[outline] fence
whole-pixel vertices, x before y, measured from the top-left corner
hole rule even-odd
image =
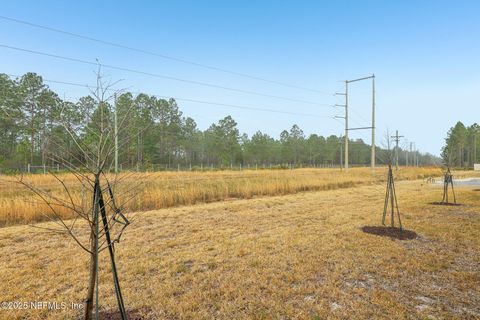
[[[151,172],[162,171],[208,171],[231,170],[235,171],[250,170],[282,169],[287,170],[285,169],[314,168],[341,168],[337,163],[337,165],[329,163],[321,164],[300,164],[288,163],[282,164],[248,163],[244,164],[244,163],[226,165],[209,163],[203,164],[204,163],[196,164],[178,164],[148,164],[132,166],[129,167],[124,165],[120,165],[120,171],[147,171]]]
[[[181,163],[173,164],[143,164],[131,165],[119,164],[119,171],[155,172],[164,171],[215,171],[230,170],[234,171],[251,170],[290,170],[304,168],[334,168],[341,169],[341,165],[328,162],[320,164],[288,163],[279,164],[277,163],[245,163],[241,163],[226,165],[208,163],[192,164]],[[59,164],[49,165],[34,165],[28,164],[19,166],[3,168],[0,173],[12,173],[19,172],[35,174],[46,174],[49,172],[66,172],[70,169]],[[355,164],[350,167],[365,167],[365,164]]]
[[[60,167],[59,164],[53,165],[55,166],[43,165],[37,166],[29,164],[27,164],[26,172],[29,173],[43,173],[45,174],[50,171],[60,171]]]

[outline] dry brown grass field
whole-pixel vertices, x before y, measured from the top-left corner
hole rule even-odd
[[[297,171],[298,177],[289,172],[248,172],[244,178],[239,174],[215,173],[210,175],[223,175],[221,182],[196,182],[217,190],[234,185],[252,187],[246,195],[224,191],[209,199],[226,201],[132,213],[135,220],[116,249],[117,259],[126,306],[147,319],[478,319],[480,315],[480,192],[472,187],[457,187],[457,197],[462,206],[437,206],[428,204],[441,199],[441,188],[419,180],[397,182],[397,192],[405,228],[418,234],[415,239],[401,240],[362,232],[362,226],[380,226],[385,191],[380,176],[385,173],[383,169],[373,176],[363,168],[348,173]],[[88,274],[88,255],[80,252],[72,240],[23,225],[0,228],[0,301],[49,301],[81,303],[85,297]],[[63,310],[0,310],[0,319],[79,319],[82,311],[67,308]],[[101,307],[108,312],[116,310],[109,269],[100,268]],[[284,175],[287,187],[258,193],[262,181],[277,182],[278,175]],[[176,172],[157,176],[172,187],[176,185]],[[7,192],[7,197],[18,197],[21,191],[11,188]],[[321,181],[323,174],[348,185],[338,183]],[[412,178],[416,175],[400,169],[399,177]],[[102,254],[100,265],[107,266],[107,254]],[[230,199],[270,194],[252,199]],[[299,174],[308,174],[308,179]]]
[[[204,172],[169,172],[147,173],[125,173],[118,176],[122,182],[120,188],[127,189],[137,189],[138,195],[133,201],[128,201],[125,205],[125,210],[131,212],[165,208],[181,205],[191,205],[197,203],[205,203],[235,198],[251,198],[255,196],[268,196],[290,194],[303,191],[326,190],[356,186],[374,184],[385,180],[385,169],[378,169],[372,173],[371,169],[363,168],[353,168],[346,174],[337,169],[257,170]],[[20,176],[0,176],[0,226],[29,223],[48,220],[50,211],[47,205],[34,195],[25,187],[15,182],[19,180]],[[24,175],[22,179],[60,198],[67,198],[67,194],[62,190],[62,185],[50,174],[38,174],[36,175]],[[398,176],[399,180],[421,179],[430,176],[438,176],[442,171],[438,168],[407,168],[399,171]],[[72,195],[77,203],[81,203],[82,192],[81,185],[72,174],[60,174],[59,177],[73,190]],[[57,208],[63,218],[71,218],[71,212],[65,209]],[[85,199],[84,203],[90,203],[89,199]],[[131,198],[129,192],[126,201]],[[123,194],[123,189],[118,191]]]

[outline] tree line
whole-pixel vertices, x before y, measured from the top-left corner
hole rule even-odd
[[[107,125],[113,123],[115,107],[118,119],[123,119],[119,125],[118,138],[122,143],[119,149],[119,161],[124,169],[149,169],[157,167],[213,166],[218,167],[243,166],[309,166],[340,165],[342,158],[343,139],[334,135],[326,137],[315,134],[307,136],[296,123],[289,129],[281,132],[277,139],[259,131],[250,137],[240,132],[234,119],[229,115],[201,131],[193,118],[184,116],[174,99],[160,99],[154,96],[124,92],[118,95],[115,105],[112,101],[99,101],[89,94],[74,101],[63,99],[46,85],[40,75],[28,73],[15,80],[4,74],[0,74],[0,103],[3,113],[0,119],[0,168],[4,170],[12,169],[23,170],[28,164],[40,166],[55,166],[60,161],[47,155],[61,153],[69,163],[80,165],[84,159],[69,135],[66,125],[86,142],[95,139],[95,135]],[[349,140],[349,156],[351,165],[370,165],[370,146],[360,139]],[[377,146],[378,164],[385,164],[389,151]],[[423,164],[433,163],[434,158],[427,154],[417,154]]]
[[[473,167],[473,163],[480,163],[480,127],[476,122],[470,126],[466,126],[461,122],[457,122],[456,125],[450,128],[445,139],[445,144],[442,150],[442,157],[445,164],[458,167]]]

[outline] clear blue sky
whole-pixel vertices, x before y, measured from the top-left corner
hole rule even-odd
[[[421,150],[439,154],[447,130],[459,120],[468,125],[480,121],[480,1],[187,1],[18,1],[3,0],[0,15],[23,20],[130,46],[218,67],[319,90],[326,94],[298,90],[235,76],[53,33],[6,21],[0,19],[0,44],[47,52],[92,61],[97,58],[103,63],[275,95],[318,102],[317,106],[231,92],[108,69],[103,70],[114,80],[124,79],[118,87],[160,95],[323,115],[319,118],[241,110],[179,101],[183,113],[194,118],[202,130],[229,113],[237,120],[240,130],[250,135],[258,129],[277,137],[282,130],[298,124],[306,134],[315,133],[326,135],[343,133],[343,124],[330,118],[342,111],[329,106],[343,101],[331,94],[344,88],[342,81],[376,73],[378,142],[382,142],[385,131],[398,129],[409,141],[415,141]],[[18,74],[33,71],[48,79],[86,83],[94,83],[94,67],[22,53],[0,48],[0,72]],[[358,83],[351,87],[351,126],[368,126],[370,117],[370,83]],[[51,83],[51,88],[68,98],[75,99],[88,93],[86,89]],[[352,138],[362,138],[369,144],[370,131],[352,133]]]

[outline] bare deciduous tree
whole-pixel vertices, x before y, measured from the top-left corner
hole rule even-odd
[[[126,319],[126,313],[119,282],[115,259],[114,245],[119,242],[124,231],[130,222],[123,212],[126,203],[135,197],[136,193],[142,182],[138,179],[122,190],[122,181],[131,180],[133,173],[112,173],[115,151],[128,141],[115,141],[122,131],[131,129],[126,125],[132,106],[118,121],[118,131],[109,102],[120,92],[112,87],[117,83],[107,82],[101,74],[99,66],[96,76],[96,86],[90,90],[95,102],[95,110],[85,110],[82,114],[82,126],[75,125],[66,109],[61,111],[57,120],[65,132],[73,148],[68,147],[61,141],[50,141],[56,148],[55,152],[47,154],[48,159],[59,164],[75,177],[73,183],[63,174],[50,172],[61,187],[61,192],[54,193],[50,190],[37,185],[23,175],[17,181],[27,188],[42,202],[48,206],[49,212],[44,214],[52,223],[53,227],[34,226],[52,232],[63,234],[72,238],[78,246],[90,255],[89,277],[84,316],[86,320],[91,319],[94,306],[97,320],[99,315],[99,298],[98,285],[99,281],[98,264],[99,254],[106,249],[109,253],[116,297],[122,319]],[[147,128],[141,128],[136,131],[140,134]],[[69,213],[66,217],[65,212]]]

